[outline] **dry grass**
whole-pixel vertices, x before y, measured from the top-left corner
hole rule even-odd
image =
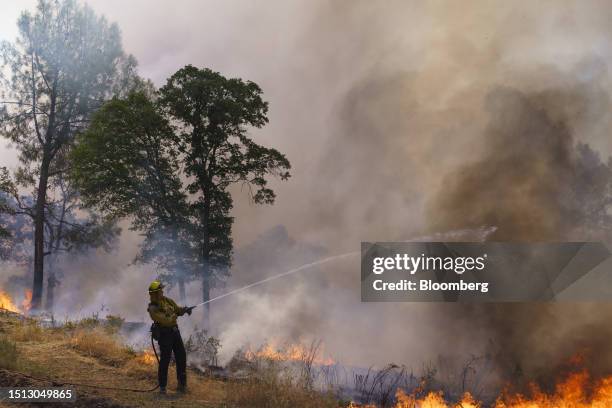
[[[114,366],[119,366],[134,357],[135,353],[118,340],[116,336],[101,328],[94,328],[92,329],[80,329],[73,332],[70,341],[71,346],[76,350],[85,355],[96,358]]]
[[[314,408],[337,407],[342,406],[337,397],[329,393],[321,393],[313,389],[312,379],[295,372],[281,362],[264,357],[258,357],[250,360],[243,368],[250,373],[246,380],[238,382],[234,381],[228,383],[227,402],[229,407],[277,408],[292,408],[297,407]],[[236,358],[233,362],[237,364]]]
[[[243,382],[232,382],[228,383],[227,398],[228,407],[276,408],[292,408],[296,407],[311,408],[339,407],[339,401],[334,396],[319,393],[303,387],[288,380],[251,379]]]
[[[39,342],[43,340],[48,334],[41,326],[34,321],[27,321],[20,325],[15,326],[11,331],[10,338],[14,341],[18,342],[35,341]]]
[[[6,338],[2,337],[0,340],[0,368],[11,369],[16,369],[18,364],[18,359],[19,355],[17,347],[15,343]]]
[[[41,327],[23,318],[0,315],[0,366],[15,372],[20,372],[43,378],[51,378],[69,382],[122,388],[149,389],[156,385],[157,361],[151,361],[151,356],[135,352],[126,347],[107,325],[96,324],[93,320],[68,324],[54,329]],[[168,397],[160,399],[156,393],[135,393],[116,390],[95,390],[85,387],[77,387],[79,394],[106,398],[121,405],[130,406],[162,408],[199,407],[219,408],[238,407],[293,407],[339,407],[338,403],[332,396],[322,395],[296,383],[288,377],[277,376],[273,371],[246,381],[223,382],[211,379],[189,369],[188,378],[188,387],[190,391],[187,395],[177,395],[173,392],[177,385],[175,368],[171,366],[169,374]]]
[[[20,372],[26,372],[35,375],[43,375],[47,372],[44,368],[29,359],[25,358],[26,352],[23,352],[18,344],[10,339],[5,337],[0,337],[0,368]]]

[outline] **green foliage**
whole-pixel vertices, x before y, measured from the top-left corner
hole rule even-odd
[[[145,261],[155,258],[160,265],[167,268],[176,268],[177,263],[186,264],[191,257],[190,239],[187,229],[188,206],[186,194],[183,190],[180,175],[178,141],[166,118],[162,116],[154,102],[144,92],[135,92],[123,99],[115,98],[103,106],[94,116],[90,128],[78,137],[76,146],[70,154],[70,159],[73,164],[71,177],[86,204],[101,211],[110,218],[132,216],[134,221],[132,227],[146,234],[139,259]]]
[[[168,123],[157,111],[153,102],[142,93],[132,93],[125,99],[115,98],[103,106],[94,116],[89,130],[78,137],[76,146],[70,156],[73,166],[73,179],[78,187],[87,205],[94,207],[113,217],[136,216],[137,228],[146,228],[156,223],[158,219],[169,220],[175,217],[175,212],[182,203],[184,196],[180,191],[180,181],[178,177],[178,169],[176,141]]]
[[[84,202],[111,217],[133,217],[132,228],[144,232],[145,238],[140,257],[143,261],[152,260],[175,276],[202,278],[206,289],[226,277],[231,263],[232,246],[231,231],[233,218],[229,215],[234,202],[227,188],[236,183],[245,185],[255,203],[274,203],[275,193],[268,187],[266,176],[273,175],[285,180],[289,178],[290,163],[278,150],[257,145],[248,135],[249,128],[259,128],[266,125],[268,105],[261,98],[262,91],[255,83],[238,79],[228,79],[210,70],[186,66],[171,77],[160,91],[158,100],[154,101],[150,93],[136,92],[122,98],[115,98],[103,106],[94,116],[90,128],[78,137],[76,146],[69,156],[73,164],[71,179],[81,192]]]
[[[256,83],[235,78],[229,79],[209,69],[201,69],[188,65],[171,76],[160,92],[160,105],[178,126],[185,173],[188,178],[187,191],[195,197],[191,204],[194,217],[193,223],[194,237],[197,237],[198,259],[202,266],[200,276],[209,284],[225,277],[230,266],[232,249],[231,230],[233,219],[229,214],[234,202],[227,188],[232,184],[240,183],[246,186],[254,202],[272,204],[275,198],[273,190],[267,187],[266,175],[276,175],[285,180],[289,178],[290,163],[285,156],[276,150],[256,144],[248,135],[248,128],[262,128],[267,122],[268,103],[261,99],[262,91]]]
[[[188,65],[171,76],[164,87],[160,89],[160,104],[173,118],[186,126],[180,136],[186,152],[185,165],[187,174],[196,178],[188,187],[191,193],[201,192],[208,187],[214,187],[222,193],[232,183],[244,183],[256,189],[252,193],[252,197],[255,202],[273,204],[275,196],[274,192],[267,187],[266,175],[271,174],[277,175],[282,179],[289,179],[290,164],[284,155],[272,148],[267,148],[257,144],[249,137],[247,132],[249,127],[262,128],[267,122],[268,103],[263,101],[261,97],[262,91],[256,83],[235,78],[229,79],[209,69],[201,69]]]

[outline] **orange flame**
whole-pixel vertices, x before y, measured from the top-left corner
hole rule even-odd
[[[155,355],[152,350],[144,350],[137,358],[137,360],[145,364],[149,365],[153,365],[157,363],[157,361]]]
[[[32,292],[31,290],[25,290],[24,294],[24,298],[20,305],[21,307],[17,306],[17,305],[11,296],[4,290],[0,289],[0,309],[8,310],[8,311],[16,313],[27,314],[31,308]]]
[[[494,408],[607,408],[612,407],[612,375],[591,384],[589,374],[585,371],[571,374],[557,385],[554,393],[546,394],[536,385],[532,383],[530,397],[520,394],[501,396],[495,401]],[[423,398],[416,398],[412,395],[407,394],[400,389],[396,394],[397,402],[394,408],[479,408],[483,406],[468,393],[465,394],[460,402],[456,403],[445,402],[442,392],[431,392]],[[587,394],[587,390],[593,391]]]
[[[469,393],[465,393],[461,401],[451,405],[446,402],[443,396],[442,392],[430,392],[428,395],[421,399],[416,398],[412,395],[407,394],[399,388],[396,394],[397,403],[396,403],[395,408],[412,408],[416,407],[423,408],[481,408],[481,404],[473,399],[473,398]]]
[[[527,397],[520,394],[498,398],[494,408],[599,408],[612,407],[612,375],[595,382],[591,381],[590,374],[585,370],[582,371],[570,374],[567,378],[557,384],[554,394],[547,394],[542,392],[538,386],[534,384],[531,385],[531,396]],[[587,390],[593,390],[588,393]]]
[[[19,313],[21,312],[19,308],[14,304],[12,299],[10,295],[4,291],[0,289],[0,309],[4,309],[12,312]]]
[[[245,358],[252,361],[258,359],[262,359],[276,361],[291,361],[298,362],[312,359],[312,362],[317,365],[324,365],[326,366],[335,364],[335,361],[329,357],[325,358],[318,357],[317,349],[309,349],[299,344],[292,344],[285,347],[279,347],[271,343],[267,343],[255,351],[248,349],[245,353]]]
[[[32,295],[32,291],[28,289],[25,291],[25,295],[24,299],[21,304],[23,313],[27,315],[31,308]]]
[[[553,392],[547,393],[534,383],[530,384],[530,391],[527,396],[519,393],[512,394],[505,391],[498,397],[492,407],[498,408],[612,408],[612,374],[599,380],[593,380],[587,370],[581,369],[566,376],[557,383]],[[398,389],[396,396],[397,401],[394,408],[482,408],[484,403],[475,400],[468,392],[463,396],[460,402],[452,403],[446,401],[442,392],[438,391],[429,392],[426,396],[421,398]],[[583,364],[583,356],[574,356],[569,362],[573,364]],[[374,408],[369,405],[360,405],[352,403],[349,407]]]

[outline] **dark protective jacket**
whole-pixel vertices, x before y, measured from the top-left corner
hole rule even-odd
[[[163,327],[173,327],[177,325],[177,317],[182,316],[185,312],[185,308],[179,306],[171,299],[167,297],[158,295],[154,293],[155,294],[151,294],[151,302],[148,306],[148,312],[153,321]]]

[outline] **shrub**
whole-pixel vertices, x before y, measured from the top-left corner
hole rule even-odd
[[[96,327],[100,326],[100,320],[99,320],[97,315],[93,315],[90,317],[84,318],[76,322],[76,326],[80,328],[87,329],[92,329]]]
[[[218,365],[218,353],[221,346],[218,338],[208,335],[206,330],[198,330],[196,326],[193,333],[189,337],[185,343],[185,350],[190,354],[190,358],[198,360],[200,364],[209,365]]]
[[[109,331],[116,334],[123,325],[125,321],[125,319],[120,316],[116,315],[107,315],[105,325],[108,330]]]

